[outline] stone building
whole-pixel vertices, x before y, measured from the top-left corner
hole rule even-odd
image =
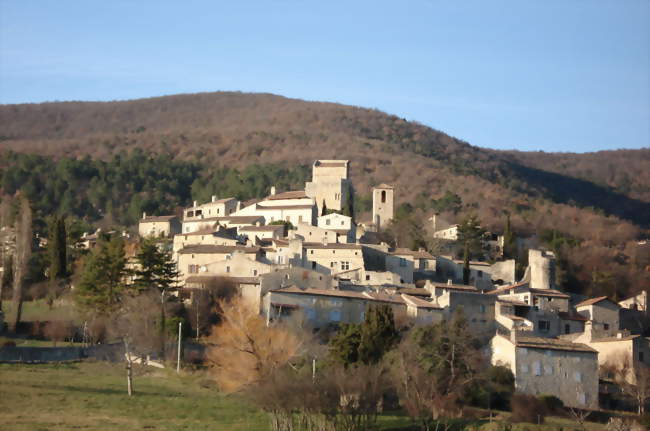
[[[305,184],[305,193],[315,201],[318,208],[318,214],[322,214],[323,210],[323,205],[330,210],[342,211],[348,204],[350,198],[351,184],[349,177],[349,160],[316,160],[313,165],[312,170],[312,181]]]
[[[544,394],[557,396],[567,407],[598,409],[598,352],[586,345],[563,340],[525,336],[513,330],[510,337],[497,334],[491,340],[491,361],[493,365],[501,365],[509,367],[515,377],[515,389],[519,392],[536,396]]]
[[[373,212],[372,221],[378,231],[379,230],[387,227],[394,215],[394,187],[386,184],[381,184],[373,189]]]
[[[139,221],[138,232],[141,237],[170,237],[181,232],[181,224],[179,218],[173,215],[165,216],[149,216],[145,213],[143,213],[143,218]]]

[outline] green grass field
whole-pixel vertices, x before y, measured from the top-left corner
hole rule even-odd
[[[269,430],[268,417],[242,398],[220,394],[204,372],[185,372],[178,375],[171,370],[149,369],[145,374],[136,376],[134,381],[135,395],[129,398],[126,393],[126,380],[123,365],[98,362],[80,362],[76,363],[42,365],[0,364],[0,430],[44,430],[51,431],[77,429],[100,430],[235,430]],[[539,427],[531,424],[518,424],[512,427],[512,431],[527,430],[578,430],[577,425],[565,419],[547,418],[547,425]],[[404,427],[410,424],[409,419],[403,416],[384,415],[379,418],[380,429]],[[494,431],[502,429],[497,423],[485,424],[479,429]],[[590,423],[586,429],[593,431],[605,429],[600,425]]]
[[[66,320],[70,320],[76,323],[82,323],[82,320],[69,298],[57,300],[50,309],[45,299],[30,301],[24,301],[22,309],[21,320],[26,322],[33,321]],[[10,317],[14,315],[13,302],[5,299],[2,303],[2,310],[4,313],[5,321],[9,321]]]

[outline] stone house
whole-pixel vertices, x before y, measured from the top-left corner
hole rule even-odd
[[[648,311],[648,295],[647,290],[643,290],[638,294],[634,296],[625,299],[619,302],[620,307],[633,310],[644,311]]]
[[[491,364],[510,367],[515,379],[515,389],[519,392],[536,396],[544,394],[557,396],[566,406],[590,409],[598,409],[598,352],[587,345],[563,340],[525,336],[513,330],[510,337],[497,334],[491,339]]]
[[[604,296],[594,298],[590,298],[575,305],[576,312],[591,321],[593,328],[606,334],[613,335],[619,331],[619,321],[620,305]]]
[[[286,226],[282,225],[267,225],[263,226],[242,226],[237,229],[239,234],[242,236],[244,236],[253,242],[257,239],[258,241],[264,239],[279,239],[285,237]]]
[[[193,232],[178,234],[175,235],[173,239],[173,251],[175,254],[184,247],[195,245],[211,245],[234,246],[239,245],[240,243],[236,235],[236,230],[219,227],[215,229],[211,228],[201,229]]]
[[[354,243],[356,240],[356,228],[351,217],[336,213],[330,213],[330,214],[318,217],[317,222],[317,226],[328,231],[334,231],[337,235],[337,242],[343,242]]]
[[[218,275],[208,273],[208,265],[226,260],[227,256],[231,256],[235,252],[240,252],[248,256],[254,261],[261,261],[264,257],[264,253],[262,249],[258,247],[235,246],[213,245],[192,245],[180,249],[177,253],[177,265],[179,273],[179,279],[184,283],[189,276],[198,275]],[[231,275],[240,275],[233,271]]]
[[[138,232],[140,237],[152,237],[156,238],[163,237],[170,237],[181,232],[181,224],[179,218],[173,215],[167,216],[148,216],[143,212],[143,218],[139,221]]]
[[[413,296],[402,293],[402,298],[406,304],[406,310],[407,316],[414,320],[416,325],[429,325],[441,322],[445,319],[445,313],[443,308],[436,303],[423,299],[417,296]]]
[[[314,226],[307,223],[299,223],[294,231],[295,234],[300,236],[307,242],[336,243],[349,243],[347,232],[340,232],[323,228],[318,226]]]
[[[403,248],[398,248],[392,253],[393,255],[413,261],[413,271],[424,274],[431,272],[435,272],[436,268],[436,258],[422,248],[416,251]]]
[[[434,231],[433,236],[434,238],[443,240],[454,241],[458,240],[458,231],[459,225],[455,224],[440,230]]]
[[[183,220],[186,221],[216,217],[229,216],[237,210],[240,202],[234,198],[217,199],[217,197],[213,195],[210,202],[198,205],[197,201],[194,201],[192,206],[183,210]]]
[[[313,242],[304,242],[302,246],[305,252],[306,267],[329,275],[334,275],[352,270],[364,268],[364,260],[362,246],[358,244],[326,243]]]
[[[243,208],[233,214],[239,216],[263,216],[267,225],[275,221],[285,221],[290,223],[294,226],[300,223],[316,224],[317,208],[312,198],[306,195],[304,191],[290,191],[276,194],[275,187],[272,187],[270,195],[266,198]]]

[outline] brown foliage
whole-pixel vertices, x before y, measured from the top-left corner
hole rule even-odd
[[[241,390],[268,377],[276,370],[285,365],[299,354],[302,344],[300,338],[285,328],[279,325],[267,326],[265,320],[258,314],[256,310],[239,297],[227,302],[220,303],[222,323],[214,328],[213,332],[208,341],[215,346],[209,349],[207,355],[209,364],[213,369],[216,380],[223,391],[228,392],[233,392]]]
[[[74,333],[74,325],[69,321],[56,320],[47,322],[44,328],[43,333],[45,337],[53,341],[55,346],[57,342],[65,341],[66,339],[71,338]]]
[[[515,423],[523,422],[534,423],[543,423],[546,413],[546,409],[544,403],[534,396],[522,394],[515,394],[511,400],[511,408],[512,412],[510,420]]]

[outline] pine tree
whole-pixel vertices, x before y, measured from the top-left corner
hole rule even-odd
[[[472,215],[465,218],[458,227],[458,240],[463,246],[463,258],[464,262],[463,277],[464,284],[469,284],[470,266],[470,260],[475,256],[480,256],[482,252],[483,242],[483,238],[485,234],[485,230],[481,226],[477,216]]]
[[[395,325],[392,308],[386,304],[381,306],[371,306],[367,311],[363,325],[361,327],[361,333],[359,349],[359,360],[366,364],[377,363],[383,356],[387,352],[394,347],[399,338]]]
[[[91,253],[86,258],[76,292],[75,298],[82,307],[98,313],[106,315],[115,310],[127,288],[125,281],[128,271],[126,267],[127,260],[125,255],[123,239],[118,236],[114,236],[109,240],[101,239]]]
[[[516,258],[517,253],[516,240],[511,228],[511,223],[510,216],[508,213],[506,216],[506,223],[503,236],[503,255],[504,259],[511,259]]]

